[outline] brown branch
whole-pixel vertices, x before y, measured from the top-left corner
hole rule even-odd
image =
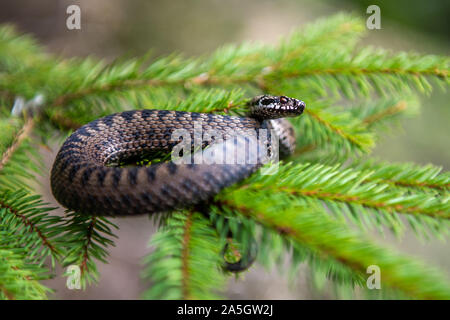
[[[347,203],[349,202],[358,204],[368,208],[379,209],[383,209],[390,213],[396,212],[414,214],[425,214],[431,216],[448,219],[450,218],[450,214],[443,211],[430,211],[416,206],[412,207],[405,207],[404,205],[398,204],[391,205],[381,201],[373,201],[354,195],[349,195],[324,191],[320,189],[310,190],[304,190],[285,187],[280,187],[275,190],[288,193],[294,196],[305,196],[314,197],[323,200],[329,200]],[[248,188],[271,189],[275,189],[272,187],[254,186],[245,185],[240,188]]]
[[[309,152],[316,150],[318,146],[315,144],[311,143],[303,146],[302,147],[295,150],[293,157],[296,157]]]
[[[52,252],[56,255],[60,254],[59,253],[55,246],[51,244],[50,240],[46,237],[38,227],[34,224],[24,215],[20,213],[20,212],[9,205],[2,201],[0,201],[0,208],[4,208],[11,212],[13,214],[22,221],[25,226],[29,227],[31,231],[35,232],[42,241],[45,246],[49,248],[51,252]]]
[[[50,116],[49,120],[55,124],[67,130],[76,130],[82,126],[84,124],[81,124],[70,119],[59,112],[60,113],[55,113]],[[232,110],[237,109],[242,106],[234,104],[230,102],[227,106],[226,108],[220,109],[213,109],[208,111],[208,113],[212,113],[223,112],[227,114]]]
[[[54,113],[56,114],[52,114],[49,118],[50,121],[59,126],[67,130],[75,130],[81,127],[83,125],[64,116],[60,113]]]
[[[415,71],[396,68],[373,69],[361,68],[329,68],[327,69],[316,69],[301,71],[297,71],[287,74],[283,75],[284,78],[293,78],[305,76],[318,75],[327,74],[329,75],[346,74],[358,75],[363,74],[397,74],[417,76],[426,75],[431,75],[439,77],[444,78],[448,77],[448,70],[432,69],[421,71]]]
[[[2,293],[3,293],[7,300],[15,300],[15,299],[14,295],[7,290],[4,286],[0,286],[0,289]]]
[[[56,98],[50,103],[50,107],[63,106],[70,102],[81,98],[88,95],[94,94],[98,94],[115,90],[122,91],[134,87],[157,86],[175,84],[178,82],[173,82],[165,81],[150,79],[138,79],[134,80],[126,80],[122,82],[113,84],[108,84],[97,87],[86,88],[76,92],[67,93]]]
[[[83,256],[82,261],[80,265],[80,271],[83,276],[84,272],[88,270],[88,266],[87,265],[89,258],[89,247],[92,241],[93,233],[94,229],[97,219],[95,216],[93,216],[89,225],[88,230],[86,237],[87,239],[86,243],[83,249]]]
[[[408,181],[399,181],[387,179],[377,178],[372,179],[368,178],[363,181],[366,182],[377,182],[381,181],[381,182],[402,187],[407,187],[418,188],[423,187],[432,189],[436,189],[444,191],[450,188],[450,184],[445,184],[441,185],[437,184],[424,182]]]
[[[184,299],[189,299],[190,297],[189,288],[188,290],[189,272],[189,244],[191,236],[192,216],[192,212],[189,212],[186,217],[184,228],[183,242],[182,259],[182,290]]]
[[[0,286],[0,291],[2,291],[8,300],[15,300],[15,299],[14,295],[7,290],[4,286]],[[33,281],[34,283],[38,283],[37,281],[28,275],[27,275],[23,277],[23,278],[29,281]],[[14,271],[19,271],[20,269],[16,266],[11,266],[11,269],[16,270]],[[5,260],[8,261],[8,258],[4,257]]]
[[[407,108],[407,105],[405,101],[401,101],[392,106],[387,108],[380,112],[367,117],[363,119],[363,121],[366,125],[370,126],[371,125],[375,122],[379,121],[385,118],[386,117],[394,115],[399,113],[403,111]]]
[[[1,159],[0,160],[0,171],[1,171],[10,159],[14,153],[19,147],[23,141],[30,133],[33,127],[34,123],[33,119],[31,117],[26,119],[24,124],[23,126],[19,131],[11,145],[3,154]]]
[[[376,122],[381,120],[386,117],[397,114],[403,111],[408,107],[405,101],[400,101],[394,105],[385,109],[378,113],[367,117],[362,119],[362,123],[368,126]],[[319,146],[311,143],[300,148],[295,151],[294,156],[298,156],[305,153],[315,150]],[[304,110],[309,114],[318,121],[322,123],[326,126],[332,130],[338,130],[343,131],[338,128],[334,128],[331,126],[327,126],[328,123],[316,115],[315,115],[309,110]]]
[[[236,109],[242,106],[234,104],[231,101],[227,106],[226,108],[220,109],[213,109],[208,112],[210,113],[223,112],[227,114],[232,110]]]
[[[257,84],[258,85],[255,79],[243,78],[238,78],[227,81],[227,79],[211,77],[202,73],[201,75],[188,79],[168,81],[170,80],[144,79],[127,80],[113,84],[108,84],[97,87],[88,88],[75,92],[67,93],[56,98],[50,104],[51,107],[64,106],[71,102],[86,96],[94,94],[99,94],[116,90],[117,91],[122,91],[132,89],[136,89],[142,87],[180,85],[189,86],[190,84],[207,86],[208,85],[213,85],[231,83],[244,83],[248,82]]]
[[[329,122],[323,119],[316,113],[315,113],[309,109],[305,109],[305,113],[306,113],[312,117],[312,118],[326,127],[340,136],[349,141],[353,144],[359,146],[357,147],[361,147],[361,144],[353,137],[341,129],[335,126]]]
[[[315,190],[298,190],[286,188],[281,188],[282,191],[289,193],[296,196],[302,195],[305,196],[310,196],[325,200],[331,200],[348,203],[349,202],[353,202],[369,208],[382,209],[387,211],[391,213],[396,212],[418,214],[424,214],[437,217],[446,218],[450,218],[450,214],[443,212],[428,211],[416,206],[412,207],[406,207],[400,204],[390,205],[384,202],[380,201],[379,202],[370,200],[364,199],[358,196],[350,195],[346,195],[338,193],[325,192],[319,189]]]

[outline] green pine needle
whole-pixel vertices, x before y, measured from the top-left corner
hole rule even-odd
[[[254,240],[259,246],[258,262],[268,267],[281,264],[287,255],[291,258],[289,273],[294,283],[300,264],[308,262],[316,287],[323,287],[325,277],[335,284],[331,290],[348,297],[356,286],[364,291],[367,265],[376,264],[381,268],[383,289],[381,296],[366,291],[367,298],[397,298],[398,291],[409,297],[422,299],[449,298],[449,282],[432,268],[367,240],[364,234],[374,229],[384,233],[386,228],[399,235],[406,229],[406,221],[419,237],[447,237],[449,228],[449,174],[432,165],[394,164],[365,159],[377,142],[378,135],[388,133],[399,120],[417,114],[419,103],[416,94],[429,94],[435,85],[445,89],[449,82],[449,57],[393,52],[381,49],[357,46],[366,29],[363,20],[352,15],[337,14],[293,32],[274,45],[249,42],[220,48],[209,56],[186,58],[180,55],[119,59],[111,63],[92,58],[63,59],[49,55],[31,36],[18,34],[13,26],[0,26],[0,214],[0,299],[44,299],[50,291],[38,282],[49,275],[43,264],[77,265],[81,268],[83,287],[98,280],[97,262],[107,262],[108,247],[113,245],[114,225],[109,219],[72,212],[56,218],[34,193],[35,185],[29,182],[45,171],[38,157],[37,147],[65,138],[71,131],[92,120],[108,114],[125,110],[148,108],[239,115],[245,115],[247,99],[262,93],[287,95],[305,100],[307,107],[303,117],[291,119],[296,131],[298,148],[287,164],[281,163],[273,176],[255,174],[244,181],[221,192],[209,206],[204,206],[209,218],[193,210],[160,217],[161,227],[149,243],[155,250],[145,258],[144,276],[152,283],[143,298],[180,299],[201,299],[222,297],[229,274],[223,271],[223,245],[231,239],[244,253]],[[11,115],[11,108],[17,98],[31,99],[41,93],[46,101],[43,114],[25,119]]]

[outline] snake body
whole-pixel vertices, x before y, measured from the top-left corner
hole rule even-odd
[[[271,96],[265,95],[256,97],[250,103],[250,114],[246,117],[151,109],[127,111],[110,115],[93,121],[76,130],[64,143],[56,156],[51,173],[51,186],[53,194],[59,203],[69,209],[82,213],[100,215],[130,215],[159,212],[190,206],[209,199],[223,189],[247,177],[265,163],[259,152],[267,145],[259,143],[255,162],[236,164],[207,163],[181,164],[170,161],[153,164],[149,166],[119,167],[111,165],[134,159],[157,152],[170,152],[180,141],[171,137],[176,129],[183,129],[193,137],[195,123],[200,123],[203,131],[214,130],[225,137],[225,141],[218,143],[211,142],[211,147],[223,148],[228,138],[232,136],[244,136],[249,130],[262,129],[272,129],[280,140],[280,153],[285,154],[291,153],[296,145],[293,129],[284,117],[297,116],[303,112],[304,103],[299,100],[282,96]],[[236,154],[244,150],[243,140],[238,139],[232,144],[227,144],[226,151]]]

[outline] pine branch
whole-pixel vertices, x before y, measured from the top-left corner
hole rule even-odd
[[[426,191],[427,189],[442,192],[450,190],[450,172],[442,172],[442,168],[431,165],[420,166],[412,163],[405,163],[399,164],[383,162],[368,161],[362,163],[356,167],[359,170],[363,170],[372,172],[371,176],[366,179],[366,181],[373,181],[387,184],[395,186],[409,188],[415,191]]]
[[[344,111],[336,107],[331,108],[324,104],[317,103],[305,109],[305,115],[297,119],[296,118],[291,121],[297,129],[297,139],[300,143],[298,153],[304,152],[307,145],[309,149],[326,149],[328,152],[336,154],[347,154],[352,151],[358,154],[362,152],[368,152],[374,145],[374,138],[372,133],[367,131],[366,127],[363,122],[352,116],[348,111]]]
[[[174,86],[190,87],[200,85],[204,86],[230,84],[241,84],[246,82],[253,83],[255,78],[261,77],[266,70],[275,68],[267,65],[267,61],[265,51],[272,51],[272,49],[248,43],[238,47],[230,46],[220,49],[203,65],[195,60],[184,60],[178,56],[171,56],[157,60],[142,71],[140,70],[145,63],[145,59],[122,62],[118,61],[108,66],[104,67],[102,63],[89,62],[88,66],[80,65],[77,74],[81,74],[80,69],[87,73],[80,88],[57,97],[49,104],[53,106],[64,106],[91,96],[99,96],[110,93],[131,90],[147,89],[151,87]],[[318,22],[316,27],[310,27],[304,31],[293,33],[291,37],[298,40],[304,50],[310,46],[325,46],[336,44],[344,46],[355,41],[362,29],[359,19],[345,15],[339,15],[334,18]],[[275,58],[281,62],[285,58],[299,53],[299,44],[293,48],[289,39],[284,39],[279,50],[281,55]],[[256,83],[256,87],[261,87],[265,85]],[[73,83],[69,86],[74,87]]]
[[[0,120],[0,129],[4,133],[0,141],[0,186],[5,189],[19,189],[21,188],[30,190],[29,181],[35,179],[35,174],[41,171],[38,154],[31,144],[30,135],[34,125],[34,120],[29,118],[23,122],[16,118],[11,117],[6,119]]]
[[[303,199],[313,204],[319,204],[340,218],[346,217],[350,219],[363,229],[375,224],[381,232],[383,224],[399,234],[403,229],[403,223],[397,214],[406,214],[411,225],[418,230],[417,225],[426,226],[432,233],[438,236],[447,233],[449,224],[449,203],[446,195],[442,195],[419,192],[410,193],[410,189],[400,188],[390,188],[389,184],[382,183],[378,180],[382,174],[367,170],[361,171],[349,168],[345,169],[339,169],[335,166],[300,164],[294,164],[280,165],[277,175],[253,175],[242,185],[236,188],[236,192],[250,191],[258,193],[262,196],[273,194],[285,194],[295,198]],[[372,175],[379,178],[371,180]]]
[[[10,244],[13,248],[22,248],[27,249],[27,259],[41,266],[47,257],[50,257],[54,266],[55,259],[60,257],[62,253],[61,240],[60,236],[62,229],[62,219],[56,216],[52,216],[48,214],[53,208],[43,206],[40,196],[30,196],[25,190],[12,191],[0,191],[0,231],[3,230],[14,236],[15,241]]]
[[[359,154],[362,150],[368,151],[375,143],[380,133],[385,134],[390,131],[392,124],[404,117],[418,114],[418,103],[414,97],[403,98],[397,97],[359,102],[352,106],[327,108],[326,105],[332,105],[331,102],[316,103],[312,113],[325,112],[327,121],[320,119],[317,124],[312,119],[310,124],[308,119],[294,119],[293,124],[298,128],[297,149],[292,160],[304,162],[323,162],[328,158],[330,162],[344,161],[353,153]],[[336,147],[336,141],[341,142]],[[332,127],[338,125],[337,129]]]
[[[4,166],[5,166],[12,156],[12,155],[18,148],[24,139],[29,136],[33,126],[33,122],[32,118],[28,118],[25,122],[23,126],[14,138],[13,142],[12,143],[8,149],[2,153],[2,156],[0,160],[0,171],[2,170]]]
[[[147,89],[151,87],[170,86],[177,86],[188,87],[199,85],[220,85],[228,83],[237,83],[252,82],[267,70],[267,64],[258,63],[258,61],[266,62],[264,51],[270,50],[263,46],[257,46],[253,44],[245,44],[238,47],[230,46],[220,49],[203,65],[195,60],[184,60],[178,56],[171,56],[157,60],[144,70],[140,70],[145,63],[145,59],[122,62],[118,61],[108,66],[104,67],[102,63],[89,62],[86,68],[83,64],[80,69],[87,73],[88,77],[84,77],[82,86],[76,89],[55,98],[50,105],[57,106],[64,106],[89,96],[95,96],[119,91],[120,92],[137,89]],[[299,53],[299,42],[303,51],[310,46],[330,46],[337,43],[343,47],[355,42],[360,32],[364,30],[360,23],[359,19],[345,15],[339,15],[334,18],[318,22],[316,26],[308,28],[304,31],[293,33],[291,37],[299,41],[292,42],[287,39],[282,42],[280,50],[281,55],[276,58],[281,62],[285,58]],[[293,48],[292,43],[297,44]]]
[[[373,93],[377,93],[383,96],[399,93],[412,93],[413,88],[423,93],[429,93],[431,89],[431,81],[442,86],[448,82],[449,61],[447,57],[431,56],[422,56],[404,53],[393,55],[381,49],[375,50],[368,48],[354,54],[342,51],[327,52],[319,50],[303,55],[294,63],[286,64],[286,69],[267,77],[273,77],[267,83],[269,90],[278,90],[281,86],[289,94],[294,95],[298,90],[309,92],[313,97],[322,96],[327,96],[331,93],[338,97],[343,96],[352,99],[363,96],[368,96]]]
[[[166,90],[154,90],[147,92],[135,92],[125,95],[126,97],[109,98],[107,105],[98,101],[85,100],[74,105],[70,109],[65,112],[58,110],[52,110],[48,113],[49,119],[62,129],[76,129],[83,124],[93,120],[97,117],[129,109],[138,107],[140,108],[173,110],[194,112],[213,113],[234,113],[238,112],[243,113],[243,105],[245,101],[242,90],[237,89],[228,91],[217,89],[196,89],[186,95],[181,96],[169,94]],[[73,121],[78,118],[80,122]]]
[[[290,238],[313,249],[337,260],[362,274],[366,273],[366,268],[371,265],[378,265],[381,270],[384,283],[393,288],[400,290],[413,297],[421,299],[448,299],[450,295],[450,286],[448,281],[434,269],[425,266],[419,262],[402,256],[387,249],[375,245],[366,240],[359,234],[353,232],[342,224],[331,219],[326,215],[305,204],[301,206],[288,206],[278,203],[278,199],[269,198],[263,203],[254,200],[259,196],[254,193],[241,191],[240,193],[229,193],[218,202],[223,207],[228,207],[275,230],[283,236]],[[268,207],[267,203],[273,204]]]
[[[218,299],[217,291],[224,287],[224,276],[220,271],[221,256],[220,254],[222,246],[215,233],[210,227],[208,220],[198,213],[189,212],[185,214],[175,213],[166,221],[166,225],[159,230],[152,238],[150,245],[155,247],[155,251],[145,258],[146,269],[143,275],[155,283],[143,294],[146,299]]]
[[[116,237],[112,232],[111,227],[118,228],[114,224],[104,217],[100,217],[85,215],[78,213],[70,212],[67,216],[68,219],[65,222],[64,246],[67,250],[63,260],[63,266],[75,265],[79,266],[81,273],[81,284],[83,288],[87,285],[97,281],[99,276],[96,265],[95,260],[107,263],[106,257],[108,256],[107,247],[115,245],[111,238]]]
[[[369,127],[373,126],[376,123],[378,123],[388,117],[394,116],[404,111],[407,107],[407,105],[405,101],[401,101],[397,103],[393,105],[392,105],[381,112],[368,116],[363,120],[365,124]]]
[[[210,60],[203,64],[195,60],[183,59],[178,56],[172,56],[157,60],[144,68],[145,59],[133,60],[122,62],[118,61],[106,67],[101,63],[90,61],[81,65],[75,61],[74,73],[81,79],[67,85],[71,88],[65,89],[66,93],[53,99],[52,105],[66,105],[80,99],[88,96],[143,88],[147,89],[151,86],[179,85],[185,87],[193,85],[221,85],[225,83],[235,83],[250,82],[257,76],[256,72],[263,74],[267,68],[269,60],[263,58],[267,55],[263,51],[273,51],[272,49],[252,44],[246,44],[239,47],[227,47],[218,51]],[[293,55],[300,45],[305,46],[326,46],[332,44],[344,45],[354,41],[356,32],[362,29],[358,19],[342,15],[327,22],[321,21],[316,28],[311,27],[309,31],[293,34],[292,36],[297,42],[287,40],[283,42],[278,54],[272,54],[272,58],[282,61],[288,55]],[[220,80],[212,78],[218,73]],[[296,49],[292,48],[292,43],[296,45]],[[78,84],[79,88],[73,90]],[[263,61],[264,65],[257,61]],[[315,32],[310,31],[315,28]]]
[[[214,225],[221,239],[229,239],[230,235],[233,242],[239,244],[239,253],[242,259],[248,258],[249,250],[253,243],[257,243],[258,247],[257,254],[257,261],[269,270],[277,266],[283,270],[283,273],[289,277],[289,283],[294,283],[298,275],[300,265],[305,262],[310,265],[311,271],[332,280],[335,286],[346,285],[352,288],[356,285],[363,287],[365,280],[360,274],[354,272],[352,269],[330,257],[318,254],[309,248],[290,239],[283,236],[267,226],[260,224],[255,224],[255,220],[249,217],[242,215],[236,208],[228,206],[223,206],[219,200],[212,203],[209,214],[211,223]],[[289,264],[285,265],[288,258]],[[286,202],[292,204],[291,200]]]
[[[192,212],[188,212],[184,226],[182,246],[181,260],[182,262],[182,282],[181,280],[182,292],[183,298],[186,299],[190,298],[189,282],[190,282],[189,259],[189,250],[191,238],[192,216]]]
[[[19,66],[27,67],[27,66],[36,64],[36,62],[40,62],[43,57],[42,54],[42,49],[36,41],[32,37],[25,35],[18,35],[17,31],[13,25],[3,24],[0,29],[0,46],[1,68],[4,70],[9,68],[13,69]]]
[[[338,47],[342,50],[347,50],[355,45],[356,41],[361,37],[364,28],[359,18],[343,14],[339,14],[331,18],[319,20],[315,23],[301,30],[296,30],[289,36],[281,40],[279,46],[273,48],[252,43],[245,43],[239,47],[227,46],[218,50],[207,63],[207,71],[203,75],[202,84],[215,85],[220,85],[236,83],[241,84],[247,82],[251,83],[257,88],[267,92],[266,75],[278,73],[281,68],[290,63],[293,59],[314,48],[334,48]]]
[[[61,84],[67,82],[70,77],[70,71],[66,63],[46,53],[31,36],[18,34],[14,27],[7,25],[0,26],[0,90],[2,99],[8,109],[18,95],[30,100],[39,92],[47,95],[48,91],[58,88]]]
[[[62,90],[63,94],[55,97],[49,104],[53,107],[62,107],[73,103],[78,100],[93,97],[101,97],[113,93],[123,93],[129,91],[147,89],[151,87],[170,86],[184,86],[186,81],[191,81],[196,82],[195,77],[200,74],[196,69],[197,63],[194,61],[184,60],[177,56],[171,56],[154,61],[151,65],[142,70],[141,69],[146,62],[145,58],[122,62],[118,61],[104,67],[102,62],[89,62],[86,66],[82,66],[76,73],[80,79],[79,87],[74,89],[74,84],[68,84],[68,88]]]
[[[371,68],[360,68],[357,64],[344,67],[323,69],[324,68],[312,69],[290,74],[286,76],[291,78],[306,76],[321,74],[333,75],[344,74],[349,74],[356,75],[376,73],[387,74],[407,75],[411,75],[419,77],[421,75],[429,75],[438,77],[444,79],[448,77],[448,68],[440,66],[444,65],[437,62],[423,67],[421,65],[424,61],[422,60],[431,60],[431,56],[426,58],[420,57],[420,60],[415,61],[414,65],[407,68],[397,67],[391,67],[379,68],[375,67]],[[389,61],[392,66],[396,63],[401,64],[401,59],[406,57],[403,55],[399,55]],[[374,52],[365,53],[364,51],[364,58]],[[384,58],[384,54],[380,52],[378,54]],[[357,56],[355,60],[364,60]]]
[[[0,300],[15,300],[34,299],[39,300],[46,299],[50,290],[39,283],[46,271],[45,269],[25,262],[23,257],[27,255],[22,250],[5,248],[1,240],[0,241]],[[6,237],[10,238],[11,236],[0,231],[0,237]]]

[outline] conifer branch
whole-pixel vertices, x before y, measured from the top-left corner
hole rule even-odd
[[[285,188],[271,188],[275,191],[280,191],[288,193],[295,196],[303,196],[317,198],[323,200],[328,200],[361,205],[365,207],[384,210],[388,212],[394,212],[416,214],[424,214],[440,218],[450,218],[450,215],[448,211],[427,210],[418,206],[411,206],[399,204],[391,204],[382,201],[378,202],[369,200],[362,197],[337,193],[325,192],[319,189],[315,190],[300,190]]]
[[[146,269],[143,275],[154,283],[144,294],[144,298],[155,299],[218,299],[217,291],[224,286],[225,278],[220,269],[221,257],[220,252],[224,243],[217,238],[217,234],[210,228],[209,221],[199,213],[189,212],[185,213],[175,213],[166,220],[166,224],[151,238],[150,245],[156,248],[154,252],[145,258]]]
[[[50,121],[55,125],[60,128],[64,130],[69,130],[74,131],[82,126],[82,124],[74,121],[69,118],[70,117],[66,117],[60,112],[56,113],[53,113],[49,118]]]
[[[181,258],[182,262],[182,291],[183,299],[190,299],[189,284],[190,279],[189,278],[190,274],[189,269],[189,251],[191,236],[192,216],[192,212],[188,212],[186,218],[184,225],[184,230],[182,248],[182,254]]]
[[[86,236],[85,243],[82,250],[82,257],[80,265],[81,276],[82,275],[90,271],[88,269],[89,256],[89,252],[90,246],[93,240],[93,235],[94,229],[96,222],[96,217],[92,217],[88,227]]]
[[[57,97],[50,105],[53,107],[58,107],[65,106],[72,102],[90,95],[95,95],[107,93],[117,92],[124,91],[132,89],[138,89],[143,88],[147,89],[153,86],[182,85],[183,83],[178,81],[174,82],[165,81],[150,79],[137,79],[135,80],[125,80],[119,83],[107,84],[96,87],[92,87],[84,89],[74,92],[70,92]]]
[[[5,151],[3,153],[0,160],[0,171],[2,170],[4,166],[5,166],[12,156],[12,155],[18,148],[24,139],[29,136],[30,133],[33,127],[34,123],[32,118],[27,118],[23,126],[15,137],[14,140],[9,148]]]
[[[31,133],[34,127],[35,120],[29,117],[24,121],[14,117],[9,117],[5,119],[0,119],[0,129],[3,133],[0,138],[0,184],[1,188],[10,190],[15,189],[26,189],[31,191],[30,180],[35,179],[35,173],[41,172],[42,168],[39,159],[38,153],[31,144]]]
[[[187,87],[194,85],[203,85],[208,86],[212,85],[239,84],[247,82],[252,83],[254,78],[259,78],[252,71],[248,76],[234,75],[224,71],[223,56],[215,55],[205,64],[201,65],[197,61],[183,60],[176,56],[161,59],[156,61],[144,70],[139,70],[144,61],[133,61],[122,64],[116,63],[103,69],[100,65],[93,68],[101,71],[96,76],[85,79],[82,87],[74,90],[67,92],[55,97],[50,104],[51,106],[66,105],[80,99],[93,95],[139,89],[145,89],[151,86],[165,86],[177,85]],[[292,38],[299,40],[305,48],[309,45],[321,45],[333,43],[343,44],[355,39],[354,34],[350,35],[351,31],[362,31],[357,19],[342,15],[326,23],[323,21],[317,24],[315,32],[308,30],[300,34],[293,34]],[[249,64],[254,63],[263,57],[259,52],[253,50],[247,45],[242,47],[241,52],[231,57],[235,65]],[[280,61],[288,55],[294,55],[298,50],[297,46],[293,51],[287,38],[280,50],[283,56],[277,57]],[[221,74],[228,73],[227,77],[221,78],[214,78],[215,71],[220,70]],[[252,70],[260,72],[265,68],[273,68],[266,65]],[[80,68],[92,74],[92,66]],[[190,71],[181,74],[178,70],[182,67]],[[74,63],[73,69],[79,68],[78,64]],[[234,65],[228,61],[227,66]],[[166,70],[160,69],[163,64]],[[223,55],[224,50],[218,50]],[[104,79],[110,79],[106,84]],[[315,35],[308,38],[309,34]],[[231,51],[236,49],[230,47]]]
[[[335,136],[339,136],[344,140],[349,142],[349,144],[353,146],[359,150],[367,150],[371,148],[373,144],[370,137],[366,133],[362,134],[363,128],[357,128],[357,124],[349,130],[348,127],[337,127],[338,121],[332,121],[326,120],[326,117],[324,113],[321,115],[313,110],[307,109],[305,112],[322,126],[323,126],[330,131],[329,135],[334,138]],[[355,133],[348,132],[351,130],[356,131]],[[346,118],[346,123],[350,122]],[[360,131],[360,134],[358,135],[357,131]]]
[[[127,104],[134,106],[141,106],[147,108],[156,108],[160,109],[206,113],[244,113],[246,99],[244,99],[242,90],[237,89],[228,91],[217,89],[196,89],[183,99],[178,97],[168,96],[164,92],[160,94],[158,90],[146,93],[135,93],[127,97]],[[61,109],[48,114],[48,119],[61,128],[67,130],[73,130],[79,128],[83,123],[94,119],[87,118],[79,122],[72,119],[79,119],[78,114],[86,114],[85,108],[78,110],[78,106],[74,106],[70,113],[64,113]],[[99,110],[102,114],[107,114],[124,110],[123,101],[119,99],[117,101],[113,100],[109,100],[109,105],[105,111]],[[98,116],[89,112],[88,117],[96,117]],[[83,103],[80,107],[84,107]],[[103,109],[102,105],[99,109]]]
[[[30,263],[24,259],[25,253],[24,249],[11,248],[10,244],[6,243],[5,239],[7,238],[11,239],[11,235],[0,230],[0,235],[3,239],[0,239],[0,300],[46,299],[50,290],[39,283],[39,280],[43,278],[46,270],[40,267]]]
[[[403,188],[392,190],[387,184],[371,182],[370,178],[373,172],[361,172],[351,169],[339,170],[335,167],[320,165],[301,164],[292,166],[288,164],[282,167],[275,180],[269,176],[250,178],[248,183],[240,188],[258,191],[282,192],[295,196],[331,201],[343,202],[349,205],[357,205],[391,213],[395,212],[420,215],[427,215],[432,217],[450,219],[450,203],[444,199],[440,199],[434,195],[417,193],[408,195]]]
[[[305,115],[300,118],[295,118],[291,121],[297,130],[297,134],[298,148],[294,157],[313,150],[323,150],[328,153],[337,156],[347,156],[351,154],[357,155],[368,152],[372,149],[375,143],[375,136],[373,132],[369,131],[364,123],[350,112],[337,106],[329,107],[322,103],[318,102],[304,110]]]
[[[55,216],[51,216],[47,213],[55,208],[44,207],[42,202],[39,196],[30,196],[23,190],[12,191],[2,191],[0,194],[0,221],[3,221],[0,225],[0,230],[7,230],[11,235],[15,235],[16,243],[16,247],[28,248],[28,259],[34,261],[39,264],[43,263],[47,256],[51,257],[53,262],[61,256],[63,248],[59,246],[59,234],[62,228],[61,226],[62,218]]]
[[[66,250],[63,259],[63,265],[68,266],[74,264],[80,267],[81,275],[81,283],[83,287],[98,280],[98,274],[95,259],[107,264],[106,258],[108,254],[107,250],[108,246],[114,246],[114,242],[110,239],[115,236],[112,232],[111,228],[118,228],[114,224],[104,217],[92,216],[71,212],[67,215],[67,219],[64,224],[65,230],[63,246]]]
[[[362,120],[369,127],[373,125],[374,123],[379,122],[388,117],[395,115],[404,111],[407,107],[407,103],[405,101],[401,101],[375,114],[368,116]]]
[[[394,188],[380,180],[377,176],[382,176],[381,172],[351,168],[344,169],[337,166],[298,164],[283,164],[278,169],[277,174],[270,176],[252,175],[243,185],[232,188],[233,192],[256,193],[263,197],[278,195],[285,206],[294,205],[295,201],[306,201],[311,205],[319,207],[343,221],[352,222],[364,231],[376,227],[379,232],[383,233],[383,227],[387,227],[400,236],[404,230],[404,222],[398,214],[405,214],[406,219],[418,236],[428,237],[430,234],[441,238],[448,233],[450,207],[445,193],[428,192],[418,189],[407,188],[398,186]],[[435,181],[447,183],[448,177],[444,176],[434,176]],[[427,177],[428,171],[418,178]]]
[[[304,263],[308,263],[313,273],[320,277],[325,277],[333,281],[330,283],[334,286],[360,286],[363,290],[366,281],[364,276],[355,272],[347,266],[324,254],[316,252],[302,244],[291,240],[275,230],[262,224],[251,217],[243,215],[239,210],[240,208],[222,204],[222,198],[220,197],[211,203],[210,212],[210,219],[218,232],[221,238],[225,238],[231,233],[233,240],[240,244],[240,252],[248,252],[248,249],[256,242],[258,246],[257,262],[270,269],[276,266],[283,268],[284,274],[288,276],[290,282],[296,280],[299,270],[300,265]],[[276,201],[272,201],[269,196],[270,201],[268,205],[277,207],[281,205],[286,208],[298,205],[298,201],[293,201],[285,195],[281,195]],[[252,207],[253,197],[245,206]],[[286,258],[290,263],[286,267]],[[387,295],[387,291],[383,291],[383,296]],[[282,210],[278,212],[282,215]],[[247,254],[242,257],[246,258]],[[305,205],[302,201],[301,205]]]
[[[8,211],[8,213],[12,214],[21,221],[27,230],[37,234],[37,235],[41,240],[44,246],[48,248],[52,253],[57,254],[57,251],[54,245],[50,243],[48,239],[47,238],[37,226],[24,215],[20,213],[17,209],[12,208],[11,206],[6,203],[2,201],[0,201],[0,208],[9,210]]]
[[[418,262],[399,255],[386,249],[382,248],[362,239],[361,235],[355,234],[341,224],[331,220],[321,213],[305,206],[301,208],[297,207],[285,208],[279,205],[269,207],[265,204],[252,207],[246,205],[251,197],[250,193],[246,193],[245,198],[240,195],[228,195],[223,199],[219,200],[219,206],[228,207],[275,230],[280,234],[306,245],[348,266],[360,274],[364,274],[367,267],[374,264],[379,266],[383,274],[383,281],[393,288],[398,289],[413,297],[421,299],[448,299],[450,295],[450,286],[443,276],[436,271]],[[396,268],[398,264],[402,266],[401,270]]]
[[[431,165],[432,164],[421,166],[410,163],[405,163],[401,164],[382,162],[377,163],[373,161],[368,161],[360,164],[355,167],[356,169],[364,171],[370,171],[371,175],[365,179],[366,181],[384,183],[400,187],[410,188],[416,191],[422,191],[428,189],[443,192],[450,190],[450,172],[442,172],[442,168]]]
[[[448,69],[446,69],[435,67],[426,68],[421,70],[415,70],[404,68],[375,68],[371,69],[348,66],[347,68],[343,67],[343,68],[316,69],[301,71],[294,72],[289,74],[284,74],[284,78],[297,78],[305,76],[318,75],[330,75],[335,76],[340,74],[351,75],[359,76],[359,75],[382,74],[405,75],[409,75],[417,77],[424,76],[434,76],[445,79],[448,77]]]

